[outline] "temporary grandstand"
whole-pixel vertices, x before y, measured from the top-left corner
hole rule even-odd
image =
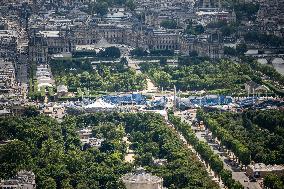
[[[243,100],[239,101],[238,100],[238,105],[243,108],[245,108],[253,106],[256,102],[258,98],[259,97],[250,97]]]
[[[163,97],[161,97],[158,99],[151,101],[150,100],[147,104],[147,109],[155,110],[160,109],[164,109],[167,103],[167,99],[164,95]]]
[[[199,97],[195,96],[191,96],[187,98],[181,98],[177,99],[177,104],[178,106],[189,107],[206,106],[212,106],[223,105],[227,105],[233,102],[233,100],[231,96],[215,95],[205,95],[207,96]]]
[[[103,96],[102,99],[106,102],[115,105],[145,105],[146,103],[146,96],[145,96],[141,94],[126,94],[124,95],[114,96],[106,95],[108,96]]]

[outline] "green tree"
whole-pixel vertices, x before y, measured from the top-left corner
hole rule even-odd
[[[205,30],[203,26],[201,25],[196,25],[194,29],[195,34],[199,35],[203,33],[204,33]]]
[[[95,12],[101,16],[103,16],[107,14],[108,12],[108,4],[105,2],[101,2],[99,1],[95,3],[94,8]]]
[[[134,11],[136,7],[136,6],[133,0],[127,0],[125,6],[126,4],[126,8],[127,7],[132,11]]]
[[[39,115],[39,113],[38,109],[34,106],[30,106],[26,108],[25,107],[23,114],[25,116],[30,117],[34,117]]]
[[[160,26],[168,29],[176,29],[177,27],[177,22],[174,20],[163,20],[160,24]]]
[[[45,189],[56,189],[57,187],[56,188],[56,183],[54,179],[49,177],[45,179],[40,183],[39,187]]]
[[[119,58],[121,56],[121,52],[120,52],[119,48],[115,47],[108,47],[105,49],[100,51],[98,55],[99,57],[112,58]]]
[[[18,140],[13,140],[4,145],[0,145],[0,155],[0,178],[7,178],[5,179],[12,178],[19,171],[24,169],[28,169],[30,165],[31,161],[30,150],[28,146],[22,141]]]
[[[239,55],[243,55],[247,50],[247,45],[245,44],[238,44],[236,47],[236,51]]]
[[[141,48],[135,48],[135,49],[130,51],[130,55],[133,56],[142,57],[143,56],[147,56],[148,55],[147,51],[146,51]]]
[[[235,49],[231,47],[226,47],[225,45],[224,49],[224,53],[225,55],[236,56],[237,54],[237,53],[236,49]]]
[[[167,65],[167,59],[165,58],[161,58],[160,61],[160,66],[164,67],[165,66]]]
[[[281,180],[277,175],[273,174],[267,174],[264,179],[264,186],[272,189],[282,189],[284,185],[283,181],[281,181]]]

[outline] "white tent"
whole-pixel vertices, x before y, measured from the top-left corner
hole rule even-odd
[[[92,104],[90,104],[84,107],[86,109],[110,109],[115,108],[115,105],[113,105],[102,100],[103,99],[99,99],[97,100]]]

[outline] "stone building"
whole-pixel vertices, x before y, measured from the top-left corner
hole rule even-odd
[[[170,33],[165,30],[153,30],[149,33],[148,37],[147,44],[150,50],[179,50],[180,48],[179,38],[180,38],[179,34],[174,33]]]
[[[10,94],[15,92],[16,83],[15,76],[15,69],[12,62],[2,60],[1,58],[0,60],[0,94],[9,93],[11,93]]]
[[[255,163],[257,164],[249,165],[248,164],[247,169],[246,171],[247,175],[252,176],[250,177],[260,178],[264,178],[267,174],[271,173],[275,174],[279,176],[283,176],[284,174],[284,166],[278,165],[266,165],[262,163]]]
[[[124,30],[123,26],[113,25],[115,24],[98,24],[96,28],[95,27],[96,32],[96,36],[99,38],[103,38],[107,40],[109,43],[118,44],[122,44],[126,42],[125,37],[126,39],[125,32],[125,28]]]
[[[0,57],[10,58],[15,56],[17,49],[17,33],[16,31],[8,30],[0,30]]]
[[[219,37],[213,37],[212,33],[211,35],[207,35],[199,36],[199,38],[197,38],[189,45],[191,45],[190,49],[191,53],[192,51],[196,51],[197,52],[199,56],[206,56],[215,59],[222,58],[224,55],[224,46],[222,42]],[[218,36],[217,34],[213,36]]]

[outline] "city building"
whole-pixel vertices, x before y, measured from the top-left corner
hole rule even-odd
[[[180,38],[178,34],[174,33],[167,32],[166,30],[152,30],[147,37],[148,37],[148,39],[147,44],[150,50],[178,50],[180,49],[179,38]]]
[[[17,48],[17,32],[12,30],[0,30],[0,57],[3,57],[11,59],[12,56],[13,58],[16,54]]]
[[[102,142],[106,140],[105,139],[101,139],[93,137],[92,136],[92,131],[91,127],[87,127],[87,128],[82,129],[78,131],[77,132],[79,136],[80,140],[82,143],[83,145],[83,149],[85,145],[87,145],[91,147],[95,147],[97,148],[101,147]]]
[[[41,64],[37,66],[36,75],[37,80],[38,84],[38,89],[40,92],[41,87],[52,87],[54,85],[55,81],[53,80],[51,71],[49,66],[45,64]]]
[[[244,84],[245,85],[245,89],[248,94],[253,94],[266,93],[269,89],[266,87],[262,85],[258,84],[253,81],[249,81]]]
[[[266,165],[262,163],[254,163],[256,164],[248,165],[246,171],[247,175],[252,177],[259,178],[264,178],[267,174],[272,173],[277,175],[280,176],[284,175],[284,166],[280,165]]]
[[[0,94],[12,94],[15,92],[17,85],[15,77],[15,69],[12,62],[8,61],[4,61],[3,59],[0,59]]]
[[[16,178],[5,180],[1,180],[0,183],[0,189],[36,189],[36,186],[35,175],[33,172],[29,171],[28,171],[22,170],[24,171],[19,171],[15,177]]]

